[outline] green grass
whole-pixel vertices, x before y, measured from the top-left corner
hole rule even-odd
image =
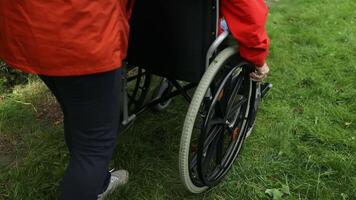
[[[178,147],[183,118],[187,108],[182,99],[176,99],[169,109],[161,113],[147,112],[140,116],[132,127],[120,137],[113,161],[112,166],[128,169],[131,175],[129,184],[113,194],[111,199],[139,199],[158,200],[175,199],[196,200],[205,199],[209,200],[258,199],[273,199],[265,193],[269,188],[277,200],[279,192],[283,195],[282,199],[356,199],[356,52],[356,2],[352,0],[282,0],[274,3],[269,18],[269,33],[272,40],[271,54],[269,60],[272,71],[269,81],[274,84],[274,88],[263,102],[253,135],[247,140],[240,158],[226,178],[220,185],[206,193],[198,195],[188,194],[181,185],[178,175]],[[54,123],[38,117],[43,108],[35,103],[50,98],[42,86],[35,82],[21,88],[15,89],[13,93],[0,98],[0,157],[6,159],[0,159],[0,199],[54,199],[58,194],[58,185],[64,170],[68,157],[63,138],[61,124]]]

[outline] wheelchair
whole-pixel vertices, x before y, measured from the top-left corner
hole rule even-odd
[[[237,43],[232,38],[228,30],[219,34],[220,17],[218,0],[165,0],[145,1],[137,0],[135,4],[130,22],[131,28],[128,53],[123,81],[123,96],[122,127],[126,127],[133,122],[136,116],[151,106],[160,111],[168,106],[172,98],[178,95],[182,95],[189,105],[182,131],[179,155],[179,174],[186,189],[193,193],[201,193],[218,184],[224,177],[232,166],[240,152],[246,136],[252,131],[261,97],[265,95],[272,85],[267,83],[261,84],[250,80],[249,73],[254,69],[253,65],[239,57]],[[145,100],[149,92],[152,80],[152,74],[162,77],[159,85],[155,90],[155,97],[148,102]],[[190,91],[195,89],[193,96]]]

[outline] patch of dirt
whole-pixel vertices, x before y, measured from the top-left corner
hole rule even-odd
[[[44,96],[37,99],[33,103],[33,104],[36,109],[37,114],[37,118],[48,121],[56,125],[63,123],[63,115],[61,109],[54,96],[48,92],[48,93],[44,95]]]
[[[17,102],[32,106],[36,112],[36,117],[40,120],[50,124],[54,124],[57,125],[63,123],[63,118],[61,109],[55,98],[42,83],[40,84],[36,82],[21,88],[17,88],[19,96],[23,96],[24,102]],[[20,136],[12,134],[0,133],[0,169],[8,167],[12,165],[15,161],[24,156],[23,153],[26,152],[26,148]],[[6,98],[6,96],[0,96],[0,102]]]
[[[6,135],[2,135],[0,138],[0,169],[4,167],[8,166],[16,160],[16,148],[18,148],[21,144],[20,145],[21,142],[18,137]]]
[[[301,106],[297,106],[299,107],[295,107],[293,110],[294,113],[299,114],[303,114],[304,112],[304,108]]]

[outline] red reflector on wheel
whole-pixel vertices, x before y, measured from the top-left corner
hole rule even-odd
[[[231,140],[236,141],[240,133],[240,128],[235,128],[231,135]]]

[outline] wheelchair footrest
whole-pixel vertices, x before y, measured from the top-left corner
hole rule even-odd
[[[261,85],[261,97],[263,98],[267,93],[273,86],[271,83],[264,83],[262,84]]]

